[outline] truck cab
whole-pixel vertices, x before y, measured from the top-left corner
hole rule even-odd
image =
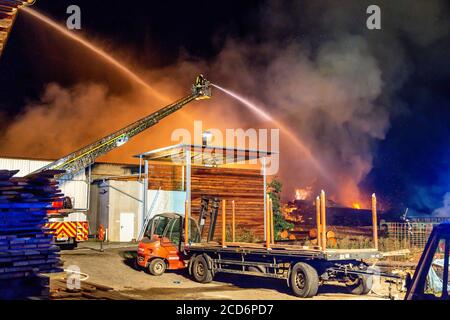
[[[154,216],[149,222],[143,238],[139,243],[136,261],[137,267],[147,269],[150,274],[158,276],[163,274],[166,269],[174,270],[186,267],[184,249],[184,238],[183,225],[184,217],[177,213],[162,213]],[[190,217],[189,234],[189,243],[195,242],[199,242],[199,229],[195,220]]]
[[[407,280],[407,293],[405,297],[406,300],[450,300],[449,295],[450,288],[449,277],[449,260],[450,238],[450,223],[444,223],[434,227],[432,232],[429,238],[412,279]]]

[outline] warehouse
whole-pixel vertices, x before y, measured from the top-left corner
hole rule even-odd
[[[89,194],[90,184],[88,183],[89,179],[89,174],[85,174],[84,172],[79,172],[71,177],[60,180],[60,188],[65,195],[69,197],[76,212],[70,214],[69,217],[72,221],[86,220],[86,212],[89,207]],[[20,170],[16,175],[18,177],[22,177],[43,167],[52,162],[52,160],[42,159],[29,159],[17,157],[0,157],[0,168],[7,170]]]
[[[69,179],[61,180],[60,184],[62,192],[71,199],[74,211],[67,217],[71,221],[89,221],[89,234],[93,237],[101,224],[106,228],[106,240],[114,242],[129,242],[138,238],[143,222],[143,177],[144,167],[137,164],[109,163],[97,162],[89,168],[78,173]],[[214,167],[210,168],[202,168],[193,166],[191,175],[192,191],[192,212],[194,216],[198,215],[200,208],[200,199],[202,195],[213,196],[228,200],[236,200],[236,209],[240,219],[240,225],[242,229],[251,229],[257,237],[262,238],[263,232],[261,221],[255,220],[253,215],[263,210],[263,177],[258,170]],[[184,212],[184,202],[186,198],[185,181],[185,167],[180,165],[160,164],[150,163],[147,200],[148,205],[147,210],[151,216],[164,212]],[[10,170],[20,170],[17,176],[24,176],[50,163],[51,160],[2,157],[0,163],[2,168]],[[245,191],[241,190],[244,182],[246,186]]]

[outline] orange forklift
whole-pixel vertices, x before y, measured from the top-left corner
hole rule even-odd
[[[142,239],[139,243],[135,265],[136,269],[143,269],[156,276],[160,276],[167,270],[172,270],[181,269],[187,267],[189,258],[184,249],[186,243],[184,237],[186,228],[185,217],[178,213],[164,213],[155,215],[148,223],[146,230]],[[220,199],[216,198],[210,199],[206,197],[202,197],[200,215],[198,224],[193,218],[190,218],[188,235],[190,239],[186,242],[190,244],[200,242],[201,237],[209,209],[208,203],[212,200],[212,205],[209,213],[211,220],[208,235],[208,242],[213,238],[218,211]]]

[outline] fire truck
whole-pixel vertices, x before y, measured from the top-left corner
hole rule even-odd
[[[156,124],[161,120],[179,110],[184,106],[189,103],[196,100],[206,99],[211,97],[211,88],[210,83],[203,75],[199,75],[192,86],[190,94],[127,126],[55,161],[50,163],[39,169],[30,173],[30,175],[48,170],[61,170],[61,174],[57,175],[57,179],[61,182],[72,180],[74,176],[83,172],[93,164],[97,158],[124,144],[131,138]],[[54,234],[54,243],[70,248],[75,248],[79,242],[88,240],[89,227],[87,219],[81,219],[75,215],[77,210],[73,207],[71,198],[66,196],[63,201],[55,202],[49,212],[49,221],[45,226],[50,234]]]
[[[84,213],[81,218],[72,218],[70,214],[77,213],[73,208],[71,197],[66,196],[60,201],[52,202],[52,209],[48,210],[49,222],[43,226],[48,230],[48,233],[53,235],[53,242],[56,244],[68,249],[72,249],[76,247],[79,242],[87,241],[89,234],[89,224]]]

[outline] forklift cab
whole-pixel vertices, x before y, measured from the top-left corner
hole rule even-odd
[[[183,227],[184,220],[183,216],[177,213],[162,213],[164,214],[159,214],[153,217],[150,221],[144,235],[147,239],[152,240],[159,240],[172,243],[172,245],[179,247],[184,241]],[[199,228],[196,222],[193,218],[190,218],[189,235],[189,243],[198,242],[200,237]]]
[[[143,238],[139,244],[136,261],[136,268],[140,269],[143,268],[147,270],[153,275],[162,275],[166,269],[180,269],[185,267],[184,256],[184,229],[183,227],[184,217],[177,213],[163,213],[153,217],[149,222]],[[200,242],[200,235],[198,226],[195,220],[190,217],[189,232],[189,243]]]

